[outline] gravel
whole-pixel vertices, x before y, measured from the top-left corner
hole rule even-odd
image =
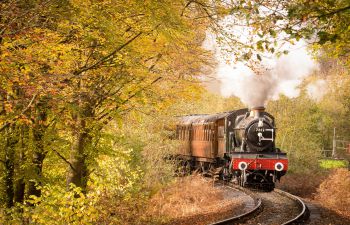
[[[327,225],[349,225],[350,223],[350,218],[347,218],[338,214],[334,211],[332,211],[326,208],[321,205],[316,201],[308,199],[303,199],[310,211],[310,217],[308,221],[307,220],[307,224],[314,225],[318,225],[322,224]]]
[[[293,200],[276,192],[255,192],[255,195],[262,199],[263,208],[261,212],[253,218],[241,224],[268,225],[278,225],[288,221],[289,220],[295,218],[300,212],[300,210],[297,203]]]

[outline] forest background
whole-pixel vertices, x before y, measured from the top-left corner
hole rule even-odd
[[[213,53],[203,48],[206,32],[220,33],[220,41],[228,43],[231,48],[228,52],[234,59],[253,67],[259,63],[262,53],[269,52],[276,55],[287,54],[274,48],[274,40],[283,32],[286,43],[305,38],[320,65],[319,71],[305,79],[300,87],[301,96],[291,99],[281,95],[279,100],[269,101],[266,109],[276,117],[278,129],[278,146],[289,154],[291,174],[316,174],[319,170],[320,149],[331,145],[334,126],[341,137],[349,140],[350,83],[349,70],[350,4],[346,1],[247,1],[164,0],[160,1],[116,0],[87,1],[75,0],[1,0],[0,5],[0,221],[11,224],[81,224],[122,223],[138,224],[162,222],[167,218],[147,214],[149,199],[162,188],[173,181],[174,165],[163,160],[165,156],[176,150],[177,142],[168,137],[174,136],[174,117],[185,114],[212,113],[233,110],[244,106],[237,97],[224,98],[209,92],[203,86],[203,76],[210,76],[216,63]],[[250,27],[259,39],[252,39],[250,45],[243,44],[233,37],[222,33],[222,25],[217,21],[228,15],[234,15]],[[327,94],[319,101],[312,100],[306,93],[307,84],[321,78],[328,82]],[[261,7],[269,8],[267,12],[261,13]]]

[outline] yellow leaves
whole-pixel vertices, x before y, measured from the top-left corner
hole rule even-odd
[[[72,187],[72,191],[67,191],[63,188],[55,186],[44,186],[42,189],[42,197],[31,196],[28,202],[36,206],[34,208],[30,206],[22,205],[24,212],[23,217],[29,219],[32,223],[39,224],[91,224],[97,221],[98,217],[98,212],[96,208],[96,204],[99,199],[96,195],[92,194],[88,195],[84,195],[79,188]],[[80,198],[76,198],[77,194]]]
[[[27,65],[25,65],[21,67],[20,72],[24,75],[26,80],[30,79],[29,78],[29,75],[28,77],[29,73],[33,70]]]

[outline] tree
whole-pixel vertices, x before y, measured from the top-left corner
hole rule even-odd
[[[32,1],[10,0],[1,2],[1,7],[9,9],[0,13],[0,89],[2,101],[0,131],[7,137],[6,130],[17,127],[30,134],[26,136],[30,144],[25,147],[23,162],[27,163],[25,174],[30,174],[22,179],[27,186],[27,196],[31,195],[40,196],[44,160],[48,153],[54,153],[68,165],[67,185],[73,184],[86,191],[88,178],[98,154],[95,147],[99,143],[101,134],[111,121],[121,120],[122,116],[134,110],[160,110],[184,93],[187,86],[196,87],[196,78],[202,71],[202,65],[207,64],[211,54],[202,49],[201,44],[203,40],[206,23],[202,20],[193,20],[202,12],[198,11],[184,11],[187,2],[179,1],[110,1],[87,2],[83,1],[48,1],[42,0]],[[46,142],[48,140],[63,139],[70,143],[69,152],[64,148],[53,149]],[[22,176],[23,171],[10,174],[14,180]],[[19,155],[20,143],[16,142],[15,149]],[[20,91],[22,95],[14,95],[14,87]],[[48,131],[54,128],[59,130],[54,134]],[[62,135],[65,131],[71,135]]]
[[[208,12],[212,22],[212,31],[216,33],[218,39],[222,44],[222,48],[228,52],[227,57],[229,61],[241,61],[254,68],[259,66],[261,60],[272,55],[278,56],[282,54],[287,54],[288,50],[284,46],[287,42],[293,44],[297,41],[303,39],[318,49],[320,46],[329,48],[327,52],[336,57],[344,57],[348,58],[349,50],[349,43],[348,41],[350,32],[349,28],[350,6],[348,0],[331,1],[285,0],[273,0],[253,1],[249,0],[231,1],[222,1],[213,1],[214,5],[210,5],[197,1],[190,1],[199,4],[202,8]]]

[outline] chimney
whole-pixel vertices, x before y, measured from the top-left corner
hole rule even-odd
[[[265,107],[263,106],[260,106],[256,107],[252,107],[250,110],[250,117],[258,118],[259,117],[261,113],[265,111]]]

